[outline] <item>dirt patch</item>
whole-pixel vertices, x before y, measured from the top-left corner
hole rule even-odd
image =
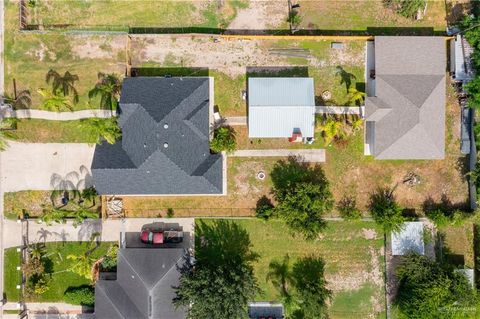
[[[376,286],[383,287],[383,274],[380,262],[380,256],[383,251],[378,251],[373,247],[369,247],[370,260],[369,265],[369,270],[353,271],[348,272],[348,274],[344,274],[326,275],[326,279],[328,283],[328,288],[332,290],[333,292],[357,290],[367,283],[372,283]]]
[[[362,230],[364,238],[369,240],[376,239],[377,235],[376,231],[373,229],[367,229],[363,228]]]
[[[82,36],[77,38],[73,45],[72,52],[80,59],[106,59],[110,58],[115,55],[126,50],[126,36],[120,35],[119,36],[109,37],[102,37]]]
[[[249,4],[248,8],[238,10],[237,15],[228,27],[228,29],[235,30],[249,30],[247,29],[260,30],[275,29],[287,21],[288,13],[288,2],[280,0],[275,1],[251,0]]]

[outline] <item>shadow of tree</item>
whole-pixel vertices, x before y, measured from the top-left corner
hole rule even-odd
[[[352,81],[356,79],[356,76],[352,73],[347,72],[344,68],[340,66],[336,66],[336,75],[339,76],[340,76],[340,85],[345,84],[346,89],[347,93],[352,84]]]

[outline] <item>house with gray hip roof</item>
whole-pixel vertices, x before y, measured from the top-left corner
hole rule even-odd
[[[204,195],[223,194],[223,170],[224,162],[222,154],[211,154],[209,145],[210,133],[210,110],[213,103],[213,81],[207,77],[189,78],[134,77],[124,79],[120,98],[118,122],[122,130],[122,138],[113,145],[104,142],[96,147],[91,169],[95,188],[100,195]]]
[[[178,269],[182,266],[185,252],[183,248],[123,248],[118,250],[117,276],[115,280],[99,279],[95,285],[95,319],[181,319],[186,318],[186,310],[181,308],[176,309],[172,302],[173,298],[176,296],[174,288],[179,285],[180,273]]]
[[[404,37],[398,36],[394,37],[381,36],[375,37],[374,46],[374,54],[369,55],[374,58],[374,70],[367,70],[375,88],[366,92],[373,92],[374,96],[367,96],[365,107],[365,122],[366,126],[365,137],[365,153],[377,159],[443,159],[445,155],[445,117],[446,67],[446,49],[445,40],[441,37],[418,37],[414,36]]]
[[[287,138],[291,137],[295,134],[305,138],[311,138],[314,136],[315,116],[315,106],[314,83],[313,78],[248,78],[248,130],[250,138]]]

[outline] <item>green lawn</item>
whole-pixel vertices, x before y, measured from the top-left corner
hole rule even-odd
[[[17,252],[15,248],[4,249],[4,292],[6,295],[7,302],[14,302],[20,300],[20,290],[16,290],[16,286],[21,284],[21,272],[15,268],[20,265],[21,261],[21,257],[20,252]]]
[[[300,28],[307,29],[358,31],[369,30],[371,34],[376,32],[368,28],[382,28],[378,32],[393,34],[403,28],[432,27],[434,30],[445,31],[446,23],[446,18],[445,5],[444,1],[428,1],[426,16],[421,20],[416,21],[412,19],[405,18],[384,6],[382,0],[365,0],[345,1],[339,0],[317,1],[299,0],[300,7],[299,11],[301,18]],[[393,31],[388,29],[393,27]]]
[[[5,8],[5,87],[7,95],[13,96],[13,79],[16,81],[17,92],[23,90],[29,90],[32,98],[32,108],[40,108],[42,99],[37,90],[41,88],[51,88],[44,79],[51,68],[62,74],[67,71],[78,76],[80,80],[74,83],[79,95],[79,101],[75,106],[76,110],[84,109],[99,108],[99,97],[89,100],[88,93],[96,84],[98,72],[124,74],[126,60],[125,51],[127,39],[125,35],[85,35],[81,36],[61,33],[31,33],[18,31],[18,3],[6,1]],[[81,1],[68,1],[68,4],[74,5]]]
[[[87,120],[83,122],[78,120],[70,121],[58,121],[34,119],[22,119],[17,121],[17,126],[16,130],[11,131],[12,139],[23,142],[44,143],[88,143],[95,144],[96,140],[94,130],[86,124]]]
[[[77,286],[90,284],[89,280],[70,271],[74,261],[67,259],[67,255],[77,255],[82,254],[88,250],[88,242],[75,242],[55,243],[46,243],[46,253],[43,259],[45,266],[45,271],[49,280],[49,290],[43,294],[34,297],[27,301],[36,302],[63,302],[63,297],[66,289],[71,286]],[[5,292],[10,301],[18,301],[18,293],[15,289],[17,277],[17,272],[15,267],[19,265],[20,261],[19,255],[16,252],[16,248],[10,248],[5,250]],[[112,243],[102,242],[99,247],[92,252],[92,256],[97,259],[101,258],[105,254]]]
[[[282,259],[286,253],[291,257],[292,265],[297,258],[313,254],[322,256],[326,264],[326,278],[329,283],[329,288],[334,291],[330,313],[331,318],[358,318],[360,313],[364,319],[371,316],[376,318],[384,311],[383,257],[381,253],[383,245],[382,235],[373,222],[330,222],[319,240],[308,242],[299,237],[292,237],[290,231],[282,222],[274,220],[267,222],[254,219],[235,221],[249,232],[254,251],[260,255],[259,261],[254,264],[256,278],[264,293],[257,295],[257,300],[278,300],[279,294],[270,282],[266,281],[269,263],[275,259]],[[369,232],[374,234],[373,238],[365,234]]]
[[[133,1],[119,0],[114,1],[100,0],[90,1],[82,0],[78,1],[54,0],[37,0],[35,6],[29,8],[29,23],[47,25],[58,24],[68,28],[83,28],[99,30],[110,29],[126,30],[130,27],[163,27],[168,28],[191,27],[203,27],[214,28],[227,26],[234,18],[238,9],[248,6],[248,0],[230,0],[222,2],[223,6],[219,7],[215,1],[181,1],[164,0],[160,1],[152,0]]]

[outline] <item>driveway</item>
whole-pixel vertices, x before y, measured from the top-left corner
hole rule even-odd
[[[92,186],[92,180],[90,172],[90,167],[92,162],[95,147],[87,144],[73,143],[68,144],[54,143],[43,144],[39,143],[27,143],[9,142],[9,148],[1,154],[2,163],[0,173],[2,180],[2,192],[11,192],[23,190],[50,190],[62,188],[69,188],[74,187],[81,189]]]

